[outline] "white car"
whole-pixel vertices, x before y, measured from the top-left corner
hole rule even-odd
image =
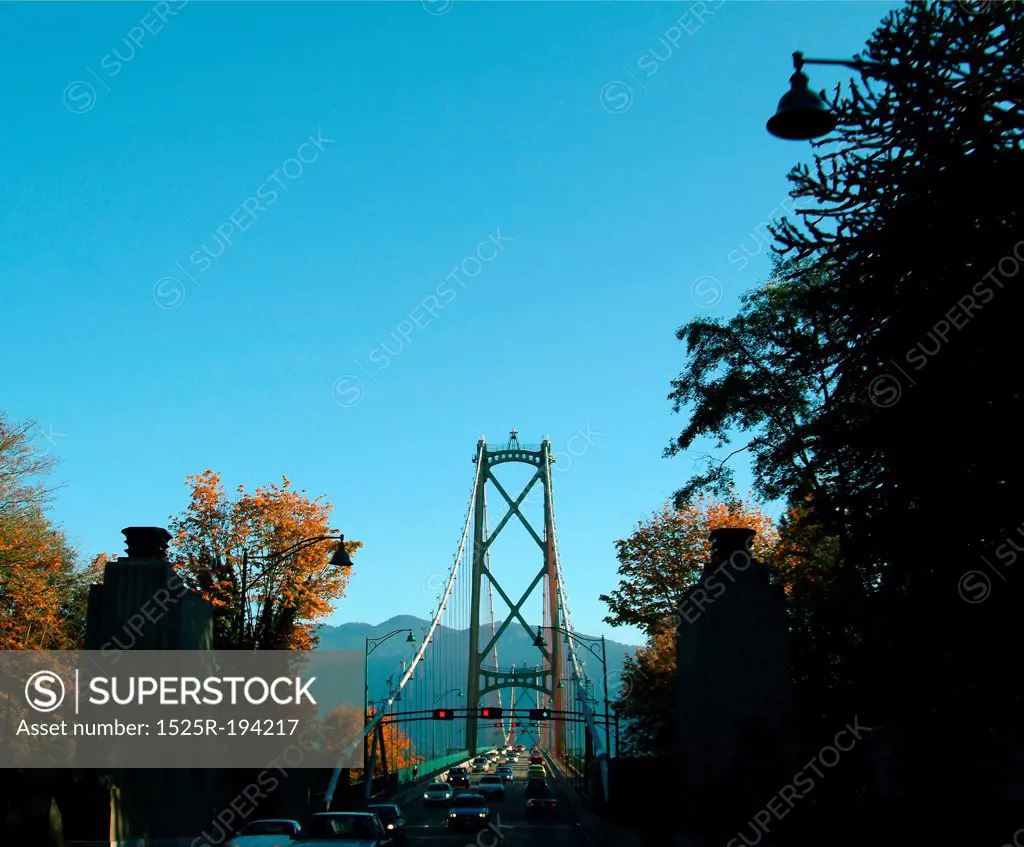
[[[451,787],[447,783],[441,782],[435,782],[426,787],[423,797],[424,801],[428,804],[447,804],[452,800],[454,793]]]
[[[294,842],[297,847],[391,847],[395,841],[387,832],[377,815],[364,812],[326,812],[313,815]]]
[[[293,844],[293,840],[301,830],[301,826],[297,821],[285,819],[262,819],[250,822],[232,837],[227,843],[227,847],[288,847]]]

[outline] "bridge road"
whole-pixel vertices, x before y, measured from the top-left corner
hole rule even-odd
[[[502,847],[589,847],[589,841],[580,828],[567,800],[553,778],[548,780],[559,801],[558,815],[548,820],[527,821],[525,812],[526,802],[524,797],[527,757],[523,756],[519,764],[513,765],[515,776],[511,783],[506,783],[506,797],[504,802],[491,802],[493,828],[482,830],[477,834],[465,831],[449,833],[446,826],[448,806],[428,806],[423,802],[422,793],[402,807],[407,821],[407,834],[406,847]],[[472,774],[470,791],[476,786],[480,775]],[[488,772],[494,774],[493,765]],[[503,836],[499,842],[498,831]]]

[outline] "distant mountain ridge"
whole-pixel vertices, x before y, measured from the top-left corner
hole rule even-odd
[[[365,662],[369,700],[379,700],[389,695],[389,676],[396,685],[403,671],[403,660],[411,660],[421,645],[429,626],[429,621],[410,615],[398,615],[376,625],[364,622],[350,622],[336,626],[324,625],[319,628],[320,643],[317,649],[365,652],[367,638],[380,638],[395,630],[412,629],[416,644],[408,643],[406,634],[398,634],[376,646]],[[395,705],[395,711],[436,707],[435,698],[439,696],[445,705],[456,707],[460,705],[455,692],[445,697],[447,690],[464,688],[468,670],[469,628],[457,631],[440,625],[433,635],[433,644],[423,663],[430,671],[426,678],[418,672],[403,691],[404,702]],[[539,666],[542,654],[517,620],[506,628],[497,644],[498,663],[501,668]],[[597,709],[603,710],[603,690],[599,643],[590,642],[583,633],[576,643],[577,653],[594,685],[593,694],[598,700]],[[637,646],[606,640],[609,699],[614,699],[621,688],[621,673],[627,656],[635,653]],[[402,726],[418,749],[425,752],[437,743],[430,721],[411,721]],[[492,636],[489,623],[480,627],[480,648],[486,646]],[[534,694],[524,692],[516,697],[528,696],[524,707],[535,705]],[[496,693],[487,697],[487,705],[498,705]],[[508,706],[510,693],[506,690],[502,692],[502,703]],[[438,661],[447,662],[447,667],[439,666]],[[587,651],[592,643],[594,654]]]
[[[366,637],[377,638],[395,630],[412,629],[419,644],[429,627],[429,621],[410,615],[398,615],[376,625],[364,622],[350,622],[336,626],[322,625],[318,631],[320,638],[319,650],[365,650]],[[531,666],[539,661],[539,652],[517,620],[505,629],[498,643],[499,662],[503,668],[512,665]],[[609,679],[617,675],[624,663],[625,656],[634,654],[639,646],[617,642],[606,638],[605,646],[607,655]],[[396,636],[377,647],[371,660],[381,657],[407,657],[411,647],[403,637]],[[467,657],[469,629],[454,630],[440,625],[434,639],[451,638],[465,640]],[[586,658],[589,636],[582,632],[576,643],[578,654]],[[490,624],[480,626],[482,647],[491,637]]]

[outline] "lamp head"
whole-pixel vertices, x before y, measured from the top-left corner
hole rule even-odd
[[[543,648],[547,646],[547,643],[542,634],[538,633],[533,643],[533,647]]]
[[[328,564],[333,567],[350,568],[354,565],[345,548],[344,537],[342,534],[339,538],[339,543]]]
[[[837,124],[837,119],[821,96],[810,90],[807,76],[798,68],[790,78],[791,88],[780,99],[776,112],[767,122],[766,127],[770,134],[785,140],[808,140],[826,135],[834,129]]]

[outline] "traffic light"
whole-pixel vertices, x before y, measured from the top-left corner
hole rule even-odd
[[[433,720],[454,720],[454,714],[453,710],[447,709],[435,709],[432,713]]]
[[[480,717],[484,719],[492,719],[501,718],[503,715],[503,709],[499,707],[483,707],[480,711]]]
[[[502,723],[500,722],[496,722],[495,725],[496,728],[502,728]]]
[[[516,721],[512,721],[510,725],[513,727],[514,727],[518,726],[518,722]]]
[[[532,720],[546,720],[552,718],[552,711],[549,709],[529,709],[529,718]]]

